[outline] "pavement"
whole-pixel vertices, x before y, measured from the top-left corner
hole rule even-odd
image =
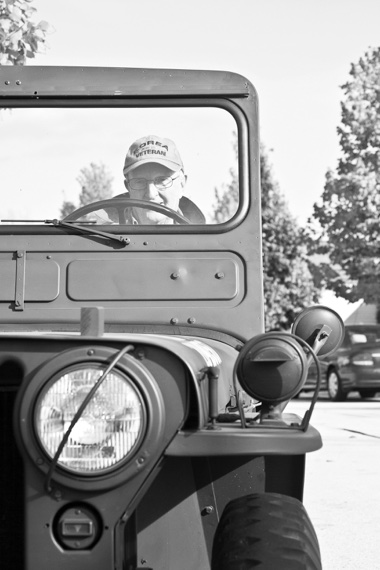
[[[322,554],[323,570],[380,570],[380,398],[363,401],[351,394],[345,403],[334,403],[323,397],[317,401],[311,421],[312,425],[320,431],[324,444],[322,449],[307,455],[304,498],[304,504],[317,533]],[[301,395],[299,399],[290,403],[285,410],[303,415],[305,407],[309,406],[310,398]]]

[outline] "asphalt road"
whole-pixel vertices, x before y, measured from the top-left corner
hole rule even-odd
[[[322,554],[323,570],[380,570],[380,392],[375,399],[362,400],[357,393],[351,393],[345,403],[333,403],[322,393],[316,404],[311,421],[312,425],[320,431],[323,441],[323,449],[307,455],[304,498],[304,504],[317,533]],[[299,398],[288,404],[286,411],[297,413],[302,417],[310,402],[309,394],[301,394]]]

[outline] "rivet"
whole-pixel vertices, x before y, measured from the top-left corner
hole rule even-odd
[[[38,465],[42,465],[44,462],[42,458],[37,458],[36,460],[36,464]]]
[[[46,259],[50,259],[53,257],[50,255],[45,256],[48,258]]]
[[[217,273],[216,273],[215,277],[218,279],[223,279],[225,276],[224,272],[219,272]]]
[[[8,80],[6,80],[5,83],[5,85],[10,85],[10,81]]]
[[[139,457],[137,460],[137,461],[139,464],[143,464],[145,462],[145,458],[143,457]]]
[[[87,351],[87,355],[90,356],[94,355],[95,352],[94,349],[90,349]]]
[[[21,81],[20,80],[16,80],[16,85],[21,85]]]
[[[23,252],[19,251],[17,253],[17,257],[20,258],[22,258],[24,256]]]
[[[170,323],[173,325],[177,324],[178,322],[178,318],[174,317],[170,319]]]
[[[189,317],[191,318],[188,318],[187,322],[190,324],[194,324],[196,321],[197,320],[193,317]]]
[[[203,516],[207,515],[212,514],[214,510],[213,506],[206,506],[201,512],[201,513]]]
[[[172,273],[170,277],[171,277],[171,279],[175,280],[179,278],[180,276],[181,275],[177,272],[173,272],[175,273]]]

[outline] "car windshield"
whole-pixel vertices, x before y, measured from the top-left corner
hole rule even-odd
[[[0,110],[0,154],[2,178],[2,202],[0,218],[2,224],[33,222],[42,223],[48,219],[65,219],[68,215],[79,221],[97,224],[164,223],[183,223],[170,217],[163,217],[163,211],[149,215],[121,208],[124,204],[109,208],[89,209],[73,217],[73,212],[101,200],[117,197],[121,201],[130,198],[156,202],[178,213],[193,223],[217,224],[231,219],[238,210],[238,172],[237,125],[232,115],[223,108],[125,108],[121,107],[61,108],[34,108],[5,109]],[[128,163],[126,158],[129,149],[136,141],[140,141]],[[150,160],[157,160],[153,169],[145,167]],[[157,197],[148,196],[148,186]],[[166,199],[172,191],[173,200]],[[172,142],[175,149],[168,148]],[[124,185],[127,177],[129,186]],[[177,202],[175,192],[179,194]]]

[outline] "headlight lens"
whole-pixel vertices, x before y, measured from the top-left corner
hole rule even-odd
[[[140,394],[128,378],[117,371],[112,370],[102,383],[84,410],[82,415],[71,432],[69,439],[58,460],[59,465],[72,472],[86,474],[97,474],[112,469],[134,453],[142,437],[145,427],[143,402]],[[36,401],[35,414],[35,425],[38,438],[46,453],[53,458],[78,409],[96,382],[105,370],[98,365],[88,366],[84,365],[68,369],[55,377],[46,385]]]

